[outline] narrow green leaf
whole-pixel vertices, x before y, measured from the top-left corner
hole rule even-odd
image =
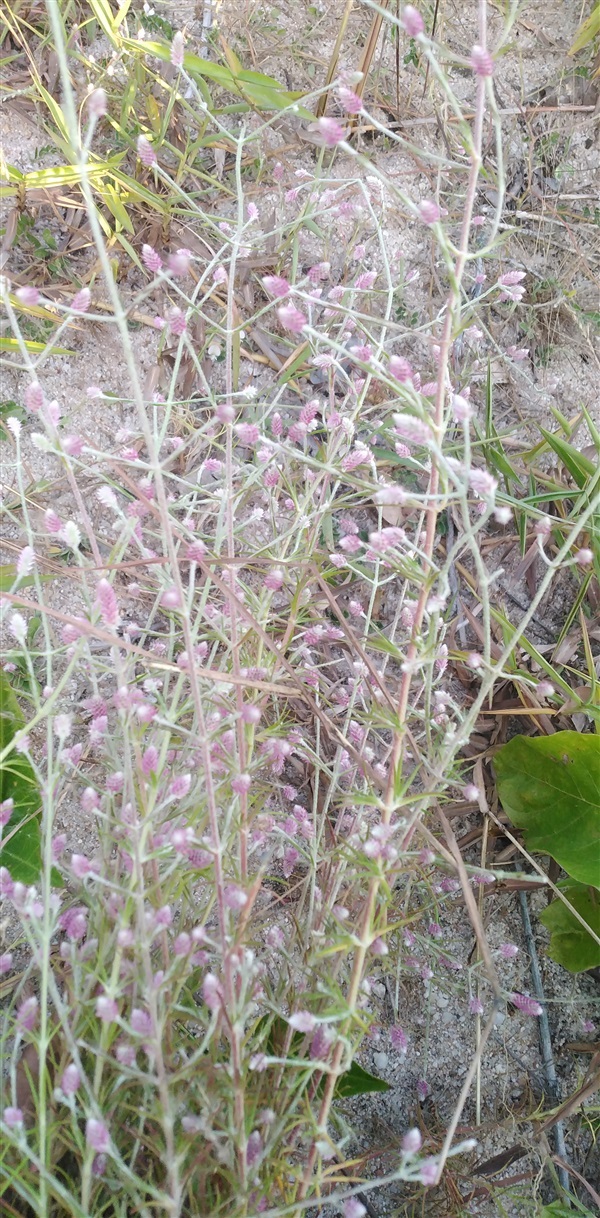
[[[90,7],[96,19],[111,43],[116,47],[120,46],[122,40],[120,36],[117,21],[107,0],[89,0]],[[120,8],[119,17],[121,12]]]
[[[571,57],[591,43],[600,33],[600,4],[596,4],[589,16],[579,27],[574,41],[568,53]]]
[[[0,336],[0,350],[7,350],[12,352],[16,352],[20,351],[20,346],[16,339],[9,336]],[[32,353],[39,353],[45,351],[49,344],[31,340],[24,340],[24,344],[27,350]],[[51,352],[55,355],[66,355],[73,356],[77,353],[73,350],[60,347],[54,347]]]
[[[551,433],[540,427],[541,432],[545,440],[559,457],[579,487],[583,487],[588,479],[595,471],[595,464],[570,444],[554,433]]]
[[[106,182],[100,190],[103,201],[114,217],[121,226],[123,228],[133,236],[135,232],[133,224],[124,206],[120,196],[110,183]]]

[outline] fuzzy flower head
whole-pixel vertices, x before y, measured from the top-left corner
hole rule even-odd
[[[428,199],[423,201],[419,204],[418,211],[419,217],[424,224],[430,226],[438,222],[441,217],[441,212],[439,207],[435,200]]]
[[[294,334],[300,334],[307,323],[307,319],[303,312],[297,309],[292,303],[277,308],[277,313],[281,326]]]
[[[153,166],[157,163],[157,158],[156,153],[151,144],[145,136],[139,135],[137,143],[137,154],[143,165],[149,168]]]
[[[108,108],[107,96],[104,88],[97,88],[88,96],[88,107],[89,113],[92,118],[97,119],[106,115]]]
[[[184,57],[184,38],[181,31],[176,31],[172,37],[170,60],[173,67],[179,69],[183,67]]]
[[[343,109],[349,114],[355,115],[360,113],[363,105],[361,97],[353,90],[344,85],[339,87],[337,94],[338,99]]]
[[[518,993],[511,993],[510,999],[514,1006],[523,1013],[530,1016],[539,1016],[543,1014],[543,1008],[537,1001],[529,996]]]
[[[526,277],[526,272],[516,271],[509,271],[501,275],[497,282],[497,286],[501,289],[501,293],[498,299],[500,302],[509,300],[518,304],[523,298],[525,291],[522,281]]]
[[[487,470],[475,468],[470,471],[469,480],[470,486],[477,495],[484,499],[493,499],[498,485],[497,481]]]
[[[492,57],[489,51],[476,44],[472,48],[470,59],[470,64],[475,74],[481,77],[492,77],[494,70],[494,65]]]
[[[278,298],[283,298],[289,294],[290,290],[290,285],[287,279],[276,275],[267,275],[262,278],[262,283],[269,295]]]
[[[92,1149],[98,1153],[104,1154],[109,1150],[110,1144],[110,1139],[108,1130],[105,1124],[101,1121],[91,1118],[86,1121],[86,1141],[88,1145]]]
[[[328,116],[322,116],[317,122],[314,127],[325,145],[329,148],[333,148],[345,140],[347,133],[336,119]]]
[[[424,30],[424,21],[422,16],[418,10],[412,5],[406,5],[403,10],[401,18],[401,23],[408,36],[416,39]]]

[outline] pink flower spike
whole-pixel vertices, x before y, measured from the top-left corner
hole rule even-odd
[[[159,272],[162,266],[162,260],[160,256],[153,247],[148,244],[144,244],[142,248],[142,260],[147,269],[155,274]]]
[[[377,271],[362,272],[357,278],[355,282],[354,287],[360,290],[369,290],[373,285],[377,277]]]
[[[435,200],[424,200],[419,204],[418,213],[421,221],[427,225],[432,225],[440,220],[441,216],[441,212],[439,207]]]
[[[115,1021],[118,1016],[118,1007],[115,999],[105,994],[99,996],[96,1002],[96,1016],[103,1022],[109,1023]]]
[[[36,306],[40,299],[40,294],[37,288],[30,286],[25,286],[18,288],[15,294],[18,301],[25,306]]]
[[[592,550],[588,548],[580,548],[575,555],[575,562],[580,566],[589,566],[593,561],[594,556]]]
[[[24,400],[26,408],[33,413],[38,413],[42,408],[44,404],[44,394],[41,386],[39,382],[35,381],[28,385],[24,393]]]
[[[493,499],[496,490],[498,485],[497,480],[486,470],[477,468],[473,468],[470,473],[469,478],[470,485],[477,495],[483,498],[489,499]]]
[[[189,273],[191,262],[191,251],[185,248],[182,248],[169,255],[167,265],[171,274],[177,277],[183,277]]]
[[[91,301],[91,293],[88,287],[84,287],[74,296],[71,302],[71,309],[76,312],[84,313],[88,311]]]
[[[538,1002],[529,996],[518,993],[511,993],[510,999],[514,1006],[523,1013],[532,1016],[539,1016],[543,1014],[543,1008]]]
[[[454,420],[460,422],[466,422],[472,417],[473,409],[470,403],[466,398],[459,394],[454,394],[452,398],[452,408]]]
[[[30,574],[35,564],[35,554],[32,546],[25,546],[21,551],[18,558],[16,566],[16,572],[19,578],[24,578]]]
[[[68,456],[77,457],[81,456],[83,451],[84,443],[80,436],[73,435],[66,435],[62,442],[63,450]]]
[[[279,307],[277,313],[280,323],[284,328],[295,334],[300,334],[307,323],[307,319],[305,315],[292,304]]]
[[[183,68],[184,58],[184,39],[181,31],[176,31],[173,36],[171,47],[170,61],[172,66],[178,69]]]
[[[117,599],[111,584],[105,579],[101,579],[97,586],[95,607],[99,613],[103,624],[108,628],[114,628],[119,624],[120,618]]]
[[[110,1139],[108,1130],[106,1126],[103,1122],[90,1117],[86,1123],[86,1142],[93,1150],[100,1154],[104,1154],[109,1150],[110,1144]]]
[[[336,119],[326,116],[319,118],[315,126],[325,145],[329,148],[333,148],[346,139],[347,132],[341,126]]]
[[[102,117],[107,114],[108,108],[107,94],[103,88],[97,88],[88,96],[88,107],[91,118],[97,119]]]
[[[555,693],[555,686],[550,682],[542,679],[535,687],[535,691],[538,696],[546,698],[553,696]]]
[[[173,610],[181,607],[181,600],[179,592],[175,586],[170,586],[162,595],[160,601],[162,607],[164,608]]]
[[[396,380],[402,383],[407,383],[412,380],[413,372],[412,368],[409,362],[402,357],[393,355],[389,361],[389,372]]]
[[[32,1031],[37,1022],[38,1016],[38,999],[34,996],[24,1000],[17,1010],[17,1023],[20,1031]]]
[[[283,585],[284,579],[284,571],[280,568],[274,568],[269,572],[267,574],[263,582],[264,586],[271,591],[279,591]]]
[[[267,275],[262,278],[263,285],[268,293],[272,296],[278,298],[282,298],[288,295],[290,291],[290,284],[285,278],[274,275]]]
[[[437,1181],[438,1169],[438,1164],[437,1160],[433,1158],[429,1158],[422,1161],[419,1177],[420,1181],[426,1186],[434,1185]]]
[[[139,135],[137,143],[137,153],[139,158],[144,165],[149,168],[157,163],[157,157],[153,147],[145,136]]]
[[[72,1063],[68,1065],[63,1073],[60,1086],[63,1094],[69,1096],[75,1094],[81,1084],[81,1075],[76,1065]]]
[[[309,1033],[313,1031],[317,1024],[315,1017],[309,1011],[300,1011],[289,1017],[288,1024],[293,1030],[305,1033]]]
[[[406,32],[410,37],[417,38],[424,30],[424,21],[419,11],[413,5],[407,5],[403,10],[401,19],[401,23]]]
[[[357,1197],[351,1197],[344,1203],[343,1218],[364,1218],[367,1212],[365,1207]]]
[[[526,272],[518,271],[510,271],[502,274],[497,281],[500,287],[512,287],[519,284],[526,276]]]
[[[463,789],[462,794],[464,799],[469,802],[478,802],[480,794],[479,789],[475,784],[469,783]]]
[[[0,976],[3,976],[11,970],[13,963],[13,955],[11,952],[7,952],[0,955]]]
[[[489,51],[476,44],[472,48],[470,60],[471,67],[476,74],[481,77],[492,77],[494,70],[494,65],[492,57]]]
[[[413,1128],[406,1133],[402,1139],[401,1146],[403,1153],[409,1155],[414,1155],[421,1149],[422,1143],[422,1138],[420,1132],[417,1128]]]
[[[248,903],[248,895],[244,889],[239,886],[234,884],[230,884],[225,887],[224,892],[224,901],[227,907],[235,912],[239,912]]]
[[[81,854],[71,854],[71,867],[75,876],[79,879],[82,879],[92,872],[92,866],[86,856]]]
[[[390,1040],[393,1048],[397,1051],[405,1055],[407,1053],[408,1043],[408,1039],[406,1034],[400,1025],[396,1025],[390,1029]]]
[[[363,105],[361,97],[351,89],[342,85],[338,90],[338,99],[343,109],[348,113],[354,115],[358,114],[362,111]]]
[[[186,320],[185,315],[179,307],[174,307],[168,311],[168,321],[170,332],[176,337],[180,337],[186,332]]]
[[[12,1129],[21,1128],[23,1124],[23,1112],[19,1107],[7,1106],[2,1113],[2,1121],[8,1128]]]

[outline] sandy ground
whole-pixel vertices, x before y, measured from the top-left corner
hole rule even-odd
[[[596,197],[600,159],[594,83],[576,76],[566,52],[582,12],[580,3],[527,0],[496,76],[498,102],[504,110],[508,181],[516,184],[508,223],[517,227],[504,248],[505,265],[523,267],[530,283],[549,284],[525,318],[518,312],[499,325],[493,336],[499,347],[529,345],[532,356],[522,365],[494,361],[496,425],[520,441],[531,442],[540,423],[553,425],[552,406],[571,418],[584,405],[598,415],[599,364],[582,310],[598,308],[598,235],[593,223],[569,221],[570,210]],[[444,893],[438,913],[440,940],[425,936],[416,944],[414,974],[390,975],[383,965],[372,970],[370,1004],[378,1025],[361,1055],[363,1064],[391,1084],[388,1093],[342,1105],[354,1137],[347,1145],[374,1156],[367,1171],[372,1178],[394,1166],[394,1149],[406,1128],[420,1121],[438,1135],[448,1121],[472,1057],[477,1029],[460,987],[475,943],[460,900]],[[505,1178],[539,1166],[529,1115],[548,1101],[536,1021],[509,1015],[500,1020],[486,1055],[480,1081],[481,1123],[476,1132],[480,1146],[464,1167],[467,1181],[474,1161],[481,1163],[508,1147],[523,1143],[528,1154],[501,1174]],[[315,4],[310,12],[225,0],[218,12],[219,27],[237,51],[256,66],[295,88],[309,88],[327,65],[344,5],[341,0]],[[104,326],[101,340],[87,329],[69,338],[76,357],[50,357],[44,369],[45,391],[63,404],[76,431],[101,449],[110,448],[118,431],[132,425],[128,378],[116,338]],[[589,1059],[564,1047],[585,1038],[584,1021],[600,1017],[598,984],[591,976],[572,978],[545,957],[546,932],[536,926],[561,1095],[569,1095],[581,1081]],[[531,974],[516,895],[486,897],[491,947],[510,941],[520,946],[517,959],[500,965],[508,989],[531,992]],[[23,171],[58,163],[52,150],[38,154],[46,135],[10,104],[2,115],[2,148],[5,159]],[[386,242],[399,248],[422,276],[415,304],[425,304],[434,287],[428,245],[412,225],[400,230],[391,204],[384,220]],[[402,64],[399,91],[409,137],[433,148],[439,136],[431,115],[421,127],[414,73]],[[441,5],[440,36],[458,49],[475,41],[474,5],[449,1]],[[501,1194],[505,1211],[484,1197],[475,1198],[466,1212],[489,1218],[500,1212],[519,1218],[532,1215],[531,1181]],[[427,184],[410,157],[375,146],[372,159],[418,198]],[[598,1187],[600,1164],[591,1162],[589,1130],[575,1117],[567,1126],[567,1149],[573,1160]],[[350,19],[341,66],[354,69],[371,17],[358,5]],[[395,54],[389,38],[378,56],[374,81],[381,96],[394,97]],[[78,813],[64,806],[58,828],[67,832],[71,850],[89,850],[91,838]],[[136,355],[144,374],[155,364],[158,337],[148,326],[135,335]],[[77,588],[62,581],[49,587],[49,605],[70,612],[78,608]],[[201,34],[201,14],[192,3],[170,5],[170,19],[182,18],[192,37]],[[393,1187],[371,1198],[377,1214],[405,1213],[401,1193]],[[457,966],[431,983],[419,971],[441,949]],[[308,145],[283,157],[289,182],[298,169],[313,167],[314,153]],[[2,372],[2,400],[19,400],[23,380],[9,365]],[[52,460],[36,452],[29,473],[32,482],[55,475]],[[556,164],[539,168],[540,156],[531,135],[547,134]],[[448,1199],[439,1190],[430,1197],[428,1214],[450,1214]],[[22,541],[10,524],[3,533],[5,562]],[[406,1054],[392,1047],[389,1028],[401,1023],[407,1037]],[[524,120],[520,110],[541,98],[549,112]],[[468,1101],[460,1127],[474,1131],[475,1096]],[[468,96],[469,79],[455,71],[452,80],[459,96]],[[69,488],[56,486],[51,503],[58,513]],[[549,622],[559,622],[564,605],[559,596],[548,612]],[[241,376],[262,386],[255,367],[245,362]],[[96,385],[115,397],[97,402],[87,392]],[[82,696],[84,677],[67,692],[74,702]],[[555,222],[557,201],[567,208],[567,223]],[[499,14],[490,8],[490,37],[499,29]],[[302,255],[310,260],[315,251],[305,236]],[[483,192],[479,204],[484,215],[493,205]],[[533,916],[544,902],[538,896],[529,901]],[[418,1097],[418,1083],[426,1079],[428,1097]],[[458,827],[465,832],[476,822],[468,818]],[[9,459],[5,472],[9,486],[13,476]],[[9,257],[5,271],[17,264]]]

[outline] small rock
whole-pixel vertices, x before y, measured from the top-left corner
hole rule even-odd
[[[388,1054],[382,1051],[380,1051],[373,1054],[373,1062],[376,1069],[382,1072],[387,1067],[389,1059]]]

